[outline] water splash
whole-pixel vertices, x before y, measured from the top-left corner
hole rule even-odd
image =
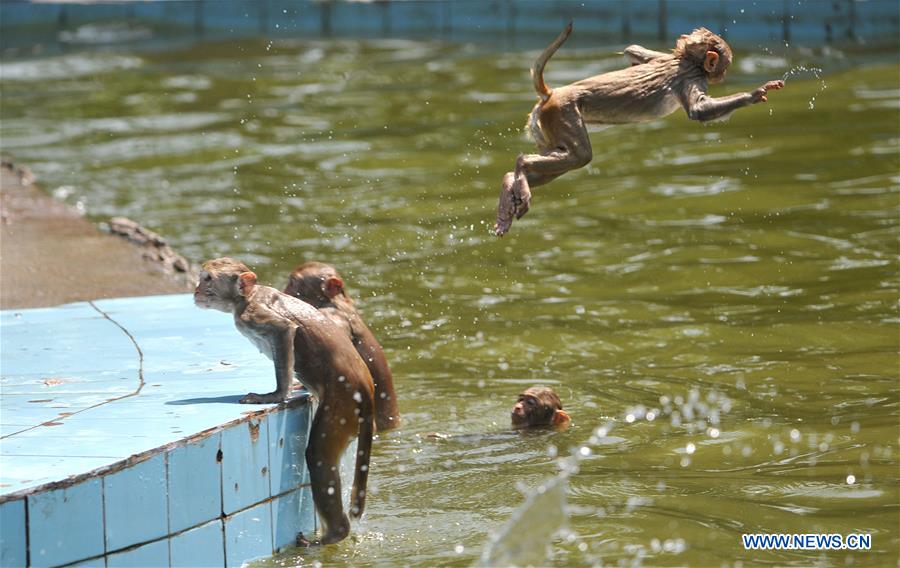
[[[566,498],[568,491],[568,478],[574,471],[564,469],[561,473],[542,483],[514,513],[504,527],[498,532],[492,535],[476,565],[482,567],[507,566],[542,566],[551,553],[552,537],[563,529],[568,518],[566,511]],[[577,460],[572,459],[564,461],[575,469]]]
[[[819,88],[815,94],[808,100],[808,106],[810,110],[814,110],[816,99],[827,87],[826,81],[822,78],[823,71],[821,68],[809,67],[798,65],[785,72],[782,79],[786,84],[788,79],[788,78],[797,75],[812,75],[815,79],[819,81]]]
[[[577,540],[577,535],[566,529],[568,518],[567,499],[569,478],[578,473],[580,461],[594,454],[594,447],[608,446],[611,440],[608,435],[619,424],[633,425],[642,421],[652,422],[663,417],[668,417],[671,427],[683,429],[689,435],[698,434],[717,439],[721,434],[720,417],[732,409],[732,400],[714,388],[704,396],[698,388],[693,388],[684,396],[660,396],[659,407],[649,408],[641,404],[628,408],[618,419],[610,420],[594,429],[586,443],[573,449],[570,456],[558,459],[560,472],[541,483],[513,513],[505,525],[488,540],[476,566],[538,566],[546,564],[552,553],[552,546],[555,536],[564,535],[567,541]],[[621,507],[627,512],[653,504],[650,498],[632,497]],[[680,553],[686,549],[682,540],[673,544],[666,541],[666,547],[652,547],[654,553],[662,551]],[[681,466],[690,466],[690,458],[698,449],[696,444],[689,442],[684,449]],[[612,504],[597,508],[596,515],[603,516],[613,513],[617,506]],[[646,550],[635,550],[634,564],[640,565]],[[587,553],[587,546],[578,549]]]

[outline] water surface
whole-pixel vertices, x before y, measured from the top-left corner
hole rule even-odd
[[[727,123],[701,126],[678,114],[654,123],[606,129],[592,135],[593,164],[536,190],[532,211],[502,240],[490,235],[500,178],[518,153],[532,149],[520,130],[534,100],[527,71],[534,54],[469,45],[399,41],[256,42],[210,44],[152,53],[116,48],[0,63],[2,152],[33,168],[44,187],[98,219],[126,215],[161,233],[193,262],[225,254],[243,259],[267,282],[282,287],[292,266],[311,258],[336,263],[387,352],[401,399],[404,427],[376,441],[367,514],[350,539],[334,547],[283,554],[275,564],[470,565],[529,493],[559,471],[559,458],[577,452],[583,457],[566,485],[568,529],[554,536],[559,498],[519,527],[550,565],[633,564],[660,565],[895,565],[900,554],[898,448],[898,219],[900,92],[896,55],[737,49],[735,67],[714,95],[749,89],[801,66],[821,68],[822,74],[790,73],[786,90],[770,94],[770,104],[741,110]],[[575,423],[567,432],[520,435],[508,430],[508,412],[519,391],[537,382],[556,387]],[[871,533],[874,549],[863,552],[748,552],[740,545],[742,532]],[[622,65],[612,47],[562,50],[548,67],[547,82],[556,85]]]

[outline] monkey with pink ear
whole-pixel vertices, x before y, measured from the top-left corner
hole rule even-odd
[[[256,275],[244,264],[231,258],[219,258],[205,262],[194,295],[195,304],[201,308],[218,310],[233,314],[235,327],[274,363],[275,391],[263,394],[249,393],[239,400],[243,404],[279,403],[289,398],[291,384],[295,375],[319,402],[309,434],[306,457],[314,504],[322,522],[323,534],[316,543],[327,544],[343,540],[350,532],[350,520],[344,512],[341,494],[340,459],[352,439],[357,438],[357,454],[350,512],[353,517],[359,518],[364,510],[374,424],[374,385],[368,368],[349,337],[340,327],[309,304],[271,287],[258,284]],[[301,534],[297,538],[298,544],[313,544]]]
[[[291,273],[285,293],[309,303],[344,330],[368,367],[374,381],[375,391],[375,421],[379,433],[400,426],[400,415],[391,372],[383,349],[373,333],[366,325],[356,308],[354,302],[346,291],[343,279],[334,267],[328,264],[313,261],[302,264]]]
[[[566,429],[570,423],[570,416],[563,410],[560,398],[550,387],[540,386],[535,386],[527,389],[519,395],[518,399],[511,413],[511,421],[514,428],[519,429],[524,429],[542,427],[551,427],[557,429]]]
[[[782,80],[769,81],[752,91],[714,98],[707,95],[708,84],[722,82],[732,61],[732,50],[721,37],[704,28],[698,28],[690,34],[680,36],[671,53],[656,52],[634,44],[625,49],[624,54],[632,66],[588,78],[551,90],[544,81],[543,74],[545,64],[572,33],[572,22],[538,57],[531,69],[534,88],[540,98],[529,115],[527,128],[538,149],[538,154],[519,155],[513,171],[507,172],[503,178],[494,230],[499,237],[508,232],[514,220],[529,212],[532,188],[546,184],[569,171],[583,167],[591,161],[593,153],[586,125],[613,125],[649,121],[666,116],[681,108],[691,120],[703,122],[726,119],[736,109],[767,101],[767,92],[785,87]]]

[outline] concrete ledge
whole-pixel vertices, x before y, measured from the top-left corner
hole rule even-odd
[[[272,364],[235,331],[230,315],[196,309],[190,294],[77,303],[55,308],[0,311],[3,357],[0,381],[0,523],[0,566],[56,566],[80,562],[111,566],[236,566],[293,544],[297,532],[314,533],[316,521],[304,455],[313,406],[305,392],[281,405],[247,406],[236,402],[246,391],[271,391],[273,380]]]
[[[3,161],[0,171],[0,309],[49,306],[81,300],[185,292],[194,289],[193,272],[166,273],[163,264],[148,260],[147,247],[138,247],[119,237],[103,233],[76,209],[52,198],[33,183],[33,177],[28,170]]]

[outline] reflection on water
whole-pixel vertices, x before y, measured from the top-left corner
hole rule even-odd
[[[239,256],[277,287],[301,260],[318,259],[337,264],[389,356],[401,398],[404,427],[376,441],[366,516],[341,545],[283,554],[275,564],[466,565],[514,549],[488,545],[490,534],[527,538],[539,563],[550,546],[548,564],[718,565],[734,560],[782,565],[894,565],[899,554],[897,201],[900,179],[896,54],[883,66],[873,56],[737,53],[733,74],[713,94],[745,90],[800,68],[822,68],[820,78],[797,71],[768,104],[738,111],[728,123],[700,126],[678,113],[660,122],[611,128],[592,134],[593,164],[536,190],[532,211],[502,240],[490,235],[499,183],[519,152],[531,149],[520,129],[534,99],[527,70],[534,54],[434,42],[289,41],[209,44],[168,52],[81,52],[34,61],[0,60],[2,152],[30,165],[46,187],[95,216],[128,215],[153,228],[195,262],[221,255]],[[575,422],[567,432],[522,436],[509,430],[509,411],[519,391],[537,382],[554,386]],[[739,544],[742,532],[872,533],[872,552],[747,552]],[[548,82],[556,85],[622,64],[611,48],[560,52],[547,71]],[[578,470],[565,478],[566,529],[555,536],[557,510],[530,500],[528,513],[514,513],[575,452]]]

